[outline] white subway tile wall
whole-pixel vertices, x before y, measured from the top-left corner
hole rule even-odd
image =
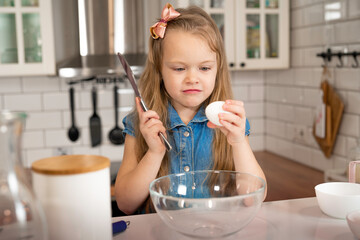
[[[242,72],[236,71],[238,72],[232,72],[231,75],[233,90],[235,99],[243,101],[245,106],[246,116],[250,124],[250,134],[249,141],[251,146],[254,151],[259,151],[264,150],[265,121],[264,117],[265,111],[264,112],[265,106],[264,97],[265,89],[263,71],[254,71]]]
[[[33,162],[37,160],[53,156],[54,152],[54,150],[49,148],[44,148],[30,149],[26,149],[26,148],[22,151],[24,151],[23,160],[23,164],[28,167],[30,167],[32,163]]]
[[[27,80],[22,82],[23,90],[24,93],[38,93],[59,91],[60,85],[59,78],[55,77],[50,79],[47,77],[28,77]]]
[[[8,94],[13,93],[20,93],[21,91],[21,79],[19,78],[2,78],[0,82],[0,95],[1,93],[5,94],[4,93]]]
[[[32,131],[31,130],[24,132],[24,133],[22,145],[25,149],[42,148],[46,147],[45,146],[44,135],[43,131]]]
[[[356,139],[360,137],[360,68],[351,68],[355,61],[350,57],[344,60],[344,68],[337,68],[338,60],[335,56],[329,65],[331,75],[330,82],[345,103],[344,113],[332,156],[328,159],[324,155],[312,135],[312,128],[316,103],[319,96],[319,89],[321,81],[323,59],[316,57],[316,54],[323,51],[330,47],[335,51],[343,50],[360,52],[360,2],[356,0],[340,0],[336,1],[316,0],[291,0],[291,65],[290,70],[266,71],[264,75],[265,81],[265,149],[293,160],[321,170],[341,167],[345,170],[349,160],[347,151],[356,145]],[[339,19],[324,21],[327,13],[326,6],[332,3],[339,3],[341,7],[338,11]]]
[[[341,69],[341,71],[335,71],[335,87],[340,89],[343,90],[348,90],[352,91],[359,92],[360,88],[360,80],[359,82],[360,76],[360,71],[357,69],[353,69],[349,68],[347,69]],[[360,29],[360,25],[359,23],[359,27]],[[360,49],[357,50],[360,51]]]
[[[111,161],[121,161],[124,146],[116,146],[111,144],[108,139],[108,133],[115,125],[115,115],[113,95],[113,85],[98,86],[98,111],[102,124],[102,146],[91,148],[89,129],[89,119],[93,112],[91,97],[91,84],[75,85],[75,122],[80,132],[80,138],[74,143],[68,139],[67,132],[71,124],[71,120],[67,80],[56,77],[23,77],[19,78],[0,78],[0,105],[2,109],[26,111],[28,115],[23,138],[23,156],[25,165],[30,166],[33,161],[60,153],[59,148],[70,154],[98,154],[110,157]],[[264,144],[264,96],[265,88],[262,72],[253,71],[245,73],[231,73],[234,84],[234,94],[236,99],[244,101],[247,111],[247,116],[251,125],[251,144],[254,150],[264,150]],[[121,120],[130,112],[134,103],[134,91],[128,87],[119,89],[119,126],[123,127]]]
[[[69,96],[67,92],[52,92],[50,93],[44,93],[43,96],[43,102],[44,110],[68,110],[69,108]],[[79,97],[78,96],[74,96],[74,107],[77,108],[78,108]]]
[[[7,109],[17,111],[34,111],[41,110],[42,108],[42,102],[41,95],[37,94],[13,94],[9,95],[5,95],[4,98],[4,108]]]
[[[24,77],[16,78],[0,78],[0,108],[19,111],[25,111],[28,115],[23,136],[22,153],[24,163],[28,168],[36,160],[62,153],[75,154],[89,154],[102,155],[110,157],[111,161],[121,161],[123,152],[123,146],[118,146],[112,145],[108,139],[108,133],[115,125],[115,114],[113,92],[113,84],[107,84],[106,86],[98,85],[98,110],[102,123],[102,146],[91,148],[89,129],[89,119],[93,113],[93,109],[91,99],[91,84],[75,85],[75,121],[80,133],[80,138],[75,142],[71,142],[68,138],[67,134],[68,130],[71,125],[71,119],[69,101],[69,87],[67,83],[68,80],[55,77]],[[120,84],[120,87],[127,87],[119,91],[119,125],[123,127],[121,122],[124,116],[131,111],[134,101],[134,97],[133,90],[128,88],[128,85]]]
[[[26,120],[26,130],[42,130],[57,129],[61,129],[64,127],[62,121],[62,117],[61,119],[62,112],[60,111],[48,111],[44,112],[32,111],[26,111],[28,115],[28,116]],[[19,103],[21,106],[21,99],[19,99]],[[12,110],[14,109],[9,109]]]

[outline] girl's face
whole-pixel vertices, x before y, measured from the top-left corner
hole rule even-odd
[[[217,71],[217,66],[216,53],[211,50],[207,42],[198,36],[187,32],[175,30],[167,30],[163,43],[162,75],[165,87],[171,98],[171,103],[178,113],[186,109],[191,109],[196,111],[201,105],[210,95],[214,88]]]

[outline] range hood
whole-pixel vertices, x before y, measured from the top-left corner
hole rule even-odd
[[[80,49],[80,53],[75,57],[64,61],[58,65],[58,76],[66,78],[78,78],[102,75],[124,75],[124,71],[115,53],[120,52],[125,56],[136,76],[140,76],[143,70],[147,56],[145,53],[144,9],[142,0],[78,0],[79,45]]]
[[[95,55],[79,56],[68,60],[59,66],[58,71],[58,76],[65,78],[87,78],[92,76],[107,75],[116,75],[121,76],[125,74],[125,72],[118,59],[117,55],[113,54],[104,54],[100,55]],[[124,55],[128,62],[136,77],[139,77],[143,71],[147,55],[138,53],[139,54],[124,54]]]

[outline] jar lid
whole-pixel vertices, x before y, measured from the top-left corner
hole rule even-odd
[[[41,159],[36,161],[32,163],[32,170],[38,173],[50,175],[64,175],[84,173],[91,172],[99,170],[106,168],[110,166],[110,161],[107,157],[94,155],[64,155],[62,156],[58,156]]]

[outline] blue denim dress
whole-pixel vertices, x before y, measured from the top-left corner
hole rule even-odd
[[[199,170],[211,170],[213,165],[212,148],[212,142],[214,131],[213,129],[207,127],[208,120],[205,114],[205,108],[202,106],[191,121],[186,126],[183,122],[176,111],[169,102],[168,113],[169,111],[169,118],[167,134],[167,138],[173,148],[170,152],[170,165],[169,174],[183,173],[184,172]],[[210,197],[210,192],[208,188],[200,187],[202,188],[196,188],[194,191],[188,188],[182,197],[191,198],[205,198]],[[124,134],[128,134],[135,137],[134,122],[134,114],[138,114],[133,112],[126,116],[123,120],[124,130]],[[247,137],[250,133],[250,126],[248,121],[246,118],[246,129],[245,134]],[[141,206],[136,212],[138,214],[142,214],[146,213],[145,207]],[[194,180],[196,185],[208,186],[203,182]],[[178,192],[175,190],[172,194],[177,197]],[[150,209],[150,213],[154,211],[154,209]],[[184,185],[189,184],[184,181]]]
[[[170,103],[168,108],[169,116],[169,121],[168,125],[167,138],[173,148],[170,152],[170,165],[169,174],[187,172],[187,171],[204,170],[211,170],[213,165],[212,150],[212,142],[214,131],[213,129],[207,127],[208,120],[205,114],[205,110],[203,105],[199,110],[194,117],[188,124],[184,124],[176,111]],[[127,115],[123,120],[124,128],[124,133],[128,134],[135,137],[134,123],[132,114]],[[250,126],[248,121],[246,118],[246,129],[245,134],[247,137],[250,133]]]

